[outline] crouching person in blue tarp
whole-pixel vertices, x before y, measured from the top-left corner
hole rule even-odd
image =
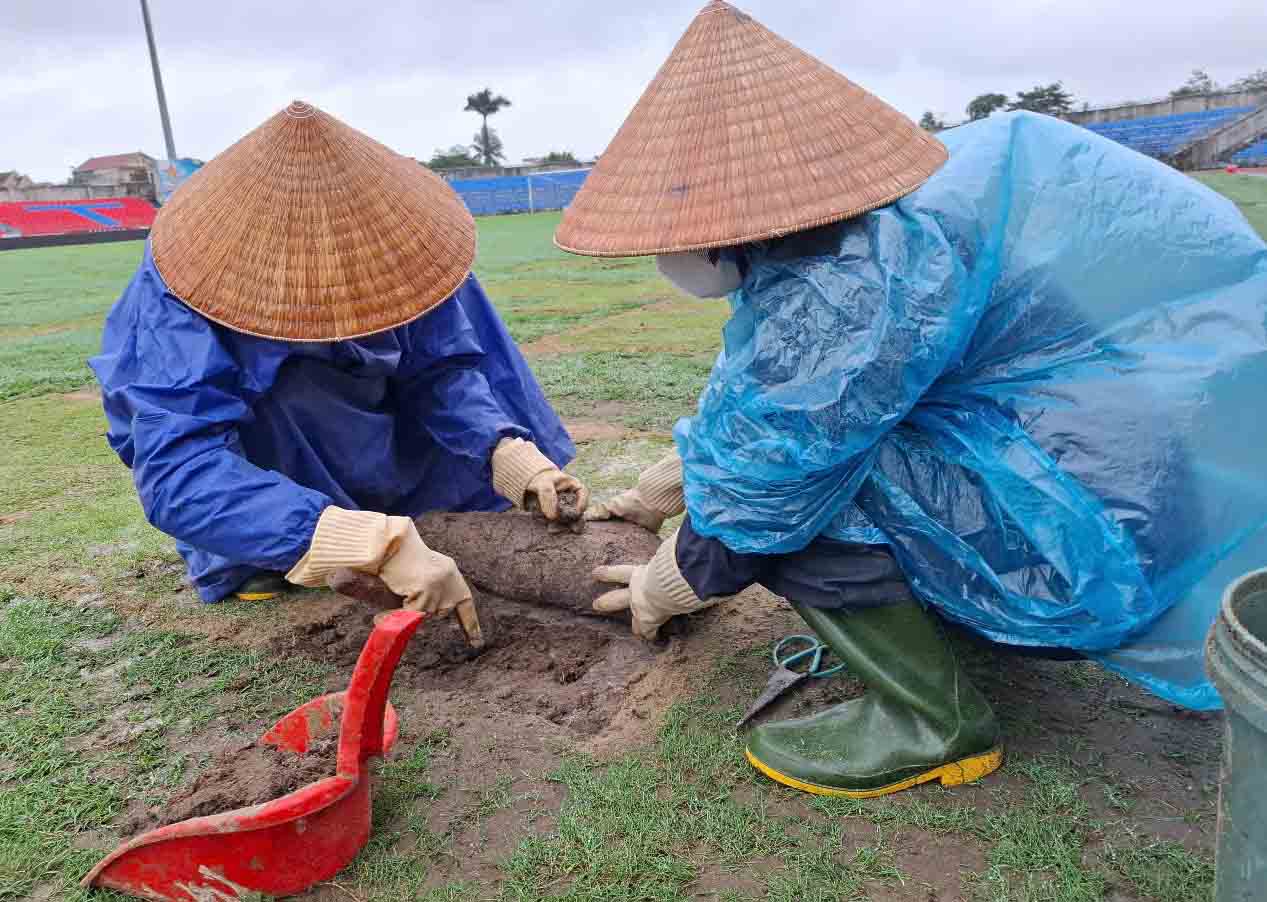
[[[557,232],[559,247],[596,256],[656,255],[661,273],[694,296],[731,298],[723,346],[694,416],[676,425],[676,453],[648,470],[633,489],[590,511],[659,528],[667,517],[687,515],[651,562],[603,570],[598,577],[620,585],[595,603],[603,610],[631,609],[636,632],[651,638],[663,623],[760,584],[785,598],[867,689],[864,696],[802,719],[764,724],[751,732],[746,751],[752,765],[776,781],[811,792],[864,798],[935,780],[951,785],[984,776],[1000,765],[1002,740],[991,706],[965,673],[945,626],[1044,655],[1090,657],[1175,704],[1202,710],[1221,706],[1203,668],[1203,643],[1228,580],[1267,561],[1267,417],[1259,413],[1267,381],[1267,249],[1233,205],[1187,176],[1071,124],[1029,113],[1000,115],[934,136],[723,2],[702,11],[588,178]]]
[[[451,559],[425,546],[410,519],[426,511],[497,510],[534,503],[549,519],[560,517],[559,492],[573,491],[584,509],[586,488],[561,470],[575,455],[573,444],[474,276],[475,222],[453,190],[427,170],[309,105],[297,101],[200,169],[159,212],[138,271],[107,318],[101,353],[90,362],[102,386],[110,444],[132,471],[146,517],[174,539],[202,600],[273,598],[289,584],[317,587],[341,567],[376,574],[412,609],[434,614],[456,612],[470,642],[480,643],[479,623],[469,588]]]

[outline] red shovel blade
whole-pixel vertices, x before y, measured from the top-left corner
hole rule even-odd
[[[404,648],[423,620],[422,614],[397,610],[378,623],[364,646],[347,691],[312,700],[287,714],[260,741],[301,755],[312,741],[333,732],[337,721],[340,739],[336,774],[264,804],[168,825],[133,838],[101,861],[83,880],[83,885],[110,888],[143,898],[168,902],[233,902],[252,892],[275,896],[295,895],[341,872],[367,842],[370,831],[370,782],[363,766],[368,758],[388,753],[398,736],[398,717],[386,699],[391,680]]]

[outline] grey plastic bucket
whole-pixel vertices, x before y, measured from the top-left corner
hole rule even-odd
[[[1219,618],[1211,631],[1207,651],[1207,668],[1226,706],[1225,746],[1219,805],[1216,902],[1267,902],[1267,568],[1244,575],[1226,590]]]

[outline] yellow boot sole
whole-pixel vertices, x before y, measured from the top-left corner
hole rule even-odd
[[[236,593],[235,597],[242,601],[265,601],[281,597],[282,592],[252,592],[250,593]]]
[[[752,766],[767,777],[781,784],[816,795],[862,799],[879,797],[937,780],[944,786],[954,786],[976,782],[999,768],[1003,759],[1003,751],[1001,746],[983,754],[940,766],[910,778],[879,788],[867,790],[847,790],[805,782],[780,772],[762,762],[750,751],[745,748],[745,756]]]

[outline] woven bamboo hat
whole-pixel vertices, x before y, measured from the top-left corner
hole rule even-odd
[[[591,256],[637,256],[729,246],[773,237],[849,218],[895,201],[919,187],[948,157],[943,145],[902,114],[725,2],[713,0],[700,12],[642,96],[568,208],[554,238],[560,249]]]
[[[474,221],[462,201],[446,183],[417,162],[396,153],[331,116],[297,100],[202,167],[161,207],[150,234],[156,266],[171,292],[206,318],[247,334],[294,341],[332,341],[363,336],[408,323],[451,296],[471,270],[476,244]]]

